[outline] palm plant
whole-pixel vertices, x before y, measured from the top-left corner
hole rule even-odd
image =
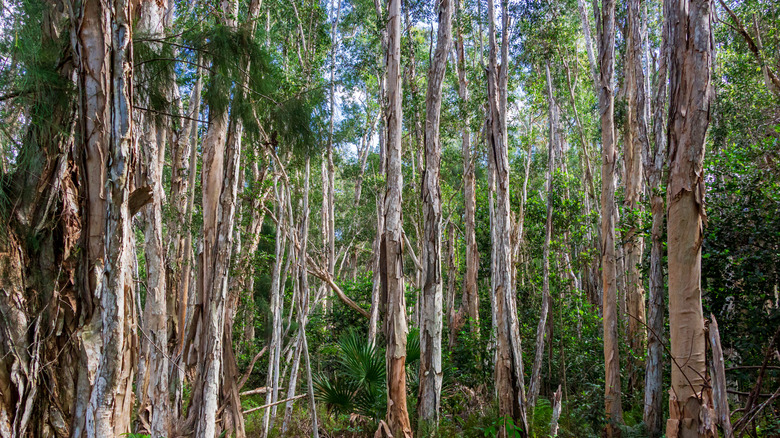
[[[314,381],[315,397],[332,409],[342,413],[354,413],[374,419],[382,418],[386,409],[386,371],[384,354],[355,332],[351,332],[338,341],[338,365],[336,371],[330,376],[322,374],[316,375]]]

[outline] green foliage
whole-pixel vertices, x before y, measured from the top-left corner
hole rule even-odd
[[[330,408],[342,413],[349,413],[354,412],[373,419],[380,419],[386,411],[386,374],[384,354],[371,344],[363,337],[353,332],[342,337],[338,344],[338,353],[339,360],[337,369],[330,377],[319,373],[314,379],[315,397]]]

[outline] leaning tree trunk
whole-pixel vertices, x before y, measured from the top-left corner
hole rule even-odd
[[[425,145],[425,169],[422,184],[422,193],[424,232],[422,253],[423,279],[420,310],[420,352],[418,414],[418,430],[421,434],[431,426],[436,427],[438,423],[442,378],[441,350],[443,325],[441,263],[441,234],[442,223],[440,177],[441,145],[439,132],[443,82],[446,70],[447,60],[452,40],[451,30],[452,8],[452,0],[443,0],[439,3],[437,47],[429,69],[426,102]]]
[[[711,0],[681,0],[673,2],[668,18],[671,34],[669,130],[668,134],[669,160],[669,175],[667,195],[668,211],[669,317],[672,362],[672,386],[670,398],[670,415],[666,429],[666,437],[717,437],[713,420],[711,388],[705,380],[707,374],[705,352],[706,339],[701,297],[701,249],[703,238],[705,188],[703,170],[706,132],[710,121],[710,107],[712,96],[711,74],[713,41],[710,25],[711,15]]]
[[[649,147],[646,105],[645,77],[642,64],[643,42],[640,18],[640,0],[628,0],[628,10],[625,73],[626,96],[628,101],[628,131],[630,140],[624,145],[625,177],[625,195],[624,208],[627,227],[624,238],[624,249],[627,268],[625,294],[627,299],[629,362],[628,377],[630,390],[641,387],[641,371],[644,367],[641,358],[646,347],[646,338],[645,293],[639,267],[644,249],[644,239],[640,231],[642,210],[641,197],[644,191],[643,176],[642,155]]]
[[[387,82],[387,112],[386,116],[387,136],[386,191],[384,203],[384,231],[380,248],[381,260],[380,264],[383,301],[386,305],[385,325],[387,373],[387,423],[393,436],[400,438],[413,436],[406,404],[406,352],[407,330],[403,263],[402,195],[403,187],[402,162],[402,100],[400,58],[401,32],[400,11],[400,0],[389,0],[387,29],[388,41],[386,56]]]
[[[662,174],[666,159],[666,127],[664,115],[666,108],[669,48],[669,22],[665,19],[669,13],[669,0],[664,0],[661,40],[654,107],[653,124],[654,149],[650,151],[650,145],[644,155],[645,174],[650,195],[651,211],[652,217],[650,267],[649,276],[648,323],[649,331],[645,369],[644,418],[649,437],[656,438],[662,436],[663,420],[663,369],[662,358],[664,346],[664,315],[663,311],[665,290],[663,271],[663,244],[662,239],[665,214],[664,207],[664,200],[661,194]]]
[[[502,63],[499,70],[497,62],[497,47],[495,33],[495,9],[492,0],[488,0],[490,50],[488,73],[488,103],[487,136],[488,154],[495,173],[496,199],[494,209],[493,234],[492,245],[494,250],[491,268],[494,324],[496,329],[496,344],[495,386],[500,416],[513,419],[524,431],[528,431],[525,410],[525,393],[516,299],[512,285],[512,276],[510,270],[513,269],[510,235],[511,230],[509,184],[509,165],[506,122],[506,104],[508,73],[508,30],[509,18],[507,1],[502,2],[503,17],[502,36]],[[501,427],[501,436],[505,436],[509,433],[508,428]]]

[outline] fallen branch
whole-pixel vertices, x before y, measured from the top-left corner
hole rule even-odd
[[[239,396],[243,397],[258,394],[262,394],[266,393],[269,389],[268,387],[260,387],[252,390],[246,391],[240,393]]]
[[[315,267],[311,267],[307,266],[307,271],[311,274],[328,284],[330,287],[345,304],[359,313],[366,318],[370,320],[370,314],[347,296],[333,280],[331,276],[326,272]],[[311,257],[307,255],[310,266],[316,266]]]
[[[413,262],[417,269],[417,270],[421,272],[423,270],[421,264],[418,259],[415,253],[411,243],[405,232],[402,232],[403,237],[404,241],[406,244]]]
[[[748,396],[752,393],[750,392],[732,390],[727,390],[727,393],[740,396]],[[764,398],[771,397],[774,395],[772,394],[765,393],[762,393],[758,394],[758,397]]]
[[[266,351],[268,347],[266,346],[259,352],[255,356],[252,360],[246,372],[239,382],[237,390],[240,390],[244,385],[250,376],[254,366],[256,362]]]
[[[268,404],[243,411],[243,415],[246,415],[250,413],[270,407],[284,403],[302,398],[308,396],[308,394],[301,394],[296,396],[278,401],[273,403]]]

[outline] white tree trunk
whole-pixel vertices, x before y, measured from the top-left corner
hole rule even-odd
[[[424,233],[422,247],[423,284],[420,307],[420,387],[418,401],[418,429],[421,433],[429,427],[436,427],[438,423],[442,378],[441,354],[443,322],[441,264],[441,245],[442,223],[440,176],[441,146],[439,132],[443,82],[452,39],[451,29],[452,13],[452,0],[443,0],[439,3],[438,18],[438,33],[436,50],[428,74],[428,86],[426,98],[425,149],[425,169],[422,187]]]

